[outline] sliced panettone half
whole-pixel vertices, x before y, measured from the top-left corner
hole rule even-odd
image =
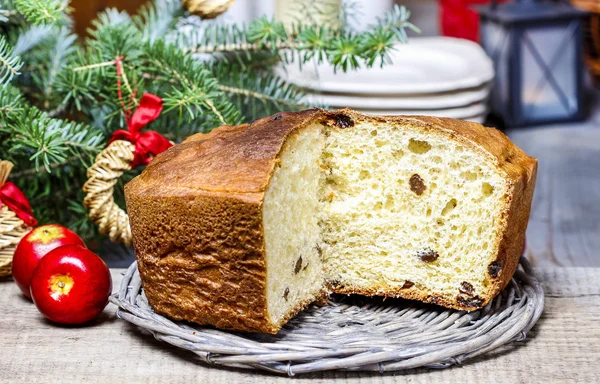
[[[327,292],[390,296],[420,300],[458,309],[473,310],[484,306],[507,285],[519,261],[535,183],[537,161],[524,153],[501,132],[474,123],[429,117],[374,117],[347,110],[329,112],[315,109],[297,113],[282,113],[243,126],[218,128],[208,135],[198,134],[158,156],[141,175],[125,187],[135,249],[146,297],[155,310],[171,317],[229,329],[274,333],[298,311]]]

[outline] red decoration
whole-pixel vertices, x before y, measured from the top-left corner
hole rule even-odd
[[[118,130],[114,132],[109,144],[116,140],[125,140],[135,144],[135,150],[134,157],[131,167],[134,168],[139,165],[147,165],[153,157],[173,146],[166,138],[157,132],[153,131],[140,132],[146,125],[157,118],[162,111],[163,105],[163,100],[158,96],[148,93],[144,93],[135,112],[132,114],[123,101],[121,87],[121,79],[123,71],[122,57],[118,57],[115,61],[117,72],[117,89],[119,100],[122,106],[128,128],[128,130]],[[132,98],[135,98],[136,90],[132,93]]]
[[[444,36],[448,36],[467,39],[477,42],[479,41],[479,16],[472,8],[472,6],[491,3],[489,0],[441,0],[441,31]],[[508,0],[501,0],[498,3],[504,2]]]
[[[16,185],[11,182],[5,182],[0,188],[0,208],[4,204],[16,214],[26,225],[31,226],[37,225],[37,221],[34,217],[29,202],[23,193]]]
[[[150,131],[141,132],[142,129],[150,122],[156,119],[162,111],[162,99],[152,94],[144,93],[138,107],[131,117],[127,120],[128,130],[118,130],[114,132],[109,144],[115,140],[125,140],[129,141],[135,145],[135,150],[134,159],[131,166],[134,168],[139,165],[147,165],[151,160],[151,158],[171,147],[172,145],[166,138],[157,132],[148,130]]]

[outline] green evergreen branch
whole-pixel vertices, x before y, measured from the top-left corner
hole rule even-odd
[[[100,62],[102,63],[97,63],[81,66],[79,66],[72,68],[72,71],[77,72],[81,71],[85,71],[104,67],[113,66],[116,64],[116,60],[110,60],[112,61]]]
[[[68,1],[56,0],[14,0],[14,4],[18,12],[22,14],[29,22],[35,25],[46,24],[58,24],[62,19],[68,7]]]
[[[5,87],[0,88],[0,125],[11,119],[15,119],[22,111],[25,103],[22,93],[18,89],[10,85]]]
[[[89,30],[91,38],[87,40],[88,46],[92,52],[99,55],[102,59],[101,61],[109,61],[114,60],[118,57],[125,57],[130,60],[134,60],[141,54],[142,42],[142,34],[133,23],[127,21],[126,14],[117,12],[110,10],[110,12],[102,13],[98,20],[93,22],[95,29]]]
[[[209,25],[204,28],[193,32],[190,36],[178,35],[178,43],[186,53],[213,54],[220,54],[246,52],[250,52],[298,49],[300,46],[291,39],[284,41],[276,41],[272,44],[268,43],[252,42],[248,41],[246,36],[243,30],[239,30],[235,25],[229,26]]]
[[[212,54],[223,53],[250,52],[281,50],[286,50],[299,49],[301,45],[291,40],[289,41],[276,42],[275,44],[266,44],[262,45],[259,43],[242,42],[223,44],[218,44],[211,46],[197,46],[185,49],[185,52],[190,53],[208,53]]]
[[[69,154],[80,156],[86,154],[90,156],[100,151],[103,145],[103,135],[86,128],[81,124],[51,118],[33,106],[22,111],[21,115],[14,119],[9,120],[7,125],[0,127],[0,133],[8,133],[8,141],[12,149],[11,157],[19,154],[26,155],[35,165],[37,171],[43,166],[47,172],[52,172],[51,164],[65,161]]]
[[[168,45],[162,41],[145,46],[142,59],[145,63],[143,71],[157,78],[163,86],[169,86],[164,98],[165,111],[177,110],[180,116],[187,115],[191,121],[196,116],[203,114],[201,110],[205,109],[218,119],[219,124],[232,124],[239,120],[239,112],[235,112],[231,103],[224,99],[224,95],[218,88],[218,84],[209,71],[202,67],[200,63],[192,57],[184,53],[174,45]]]
[[[273,19],[269,20],[265,16],[250,23],[247,30],[246,37],[248,42],[256,44],[259,47],[270,47],[274,50],[279,42],[289,41],[293,42],[293,37],[289,36],[282,22],[277,22]]]
[[[150,3],[143,6],[139,11],[137,16],[134,16],[133,21],[142,33],[143,40],[152,43],[163,38],[174,28],[179,17],[183,16],[184,12],[181,6],[181,0],[165,0],[160,2]]]
[[[282,79],[266,71],[257,69],[250,71],[242,69],[243,65],[236,62],[225,63],[218,60],[209,67],[219,82],[219,87],[238,108],[243,111],[244,121],[251,121],[259,117],[272,114],[282,110],[297,110],[305,108],[309,105],[304,99],[305,95],[300,88],[292,84],[287,83]]]
[[[47,25],[41,25],[37,26],[32,26],[26,29],[19,31],[18,35],[18,39],[14,45],[14,49],[13,53],[16,55],[23,55],[29,52],[47,39],[53,36],[53,26]]]
[[[220,85],[219,87],[223,92],[234,95],[241,95],[248,98],[252,98],[257,99],[263,101],[268,101],[279,106],[284,107],[288,107],[292,109],[295,109],[307,107],[307,104],[299,102],[291,101],[292,98],[280,97],[272,96],[263,90],[263,92],[252,91],[245,88],[228,86],[224,85]]]
[[[48,62],[48,66],[43,72],[41,78],[43,95],[44,95],[45,108],[49,108],[53,95],[53,87],[61,71],[64,70],[70,57],[75,51],[76,47],[74,45],[77,36],[70,34],[66,28],[62,28],[57,32],[52,48],[49,53]]]
[[[21,60],[19,56],[13,55],[13,49],[11,48],[3,35],[0,35],[0,86],[3,87],[7,85],[16,76],[20,74],[19,71],[23,65]]]
[[[355,35],[342,35],[336,40],[332,41],[331,45],[326,48],[326,51],[330,61],[335,70],[340,67],[345,73],[349,69],[354,69],[360,67],[359,58],[361,58],[361,36]],[[372,56],[367,58],[367,62],[375,62]]]
[[[11,173],[11,177],[15,179],[20,179],[22,178],[29,179],[37,175],[40,171],[34,167]],[[54,170],[58,168],[61,168],[69,164],[73,164],[74,163],[79,162],[80,156],[69,156],[62,161],[50,163],[48,167],[50,170]]]
[[[371,67],[378,57],[385,58],[396,42],[407,42],[406,29],[419,30],[409,21],[410,13],[406,8],[395,5],[391,13],[382,19],[369,31],[357,34],[343,29],[300,24],[294,26],[289,34],[281,22],[262,18],[251,22],[246,31],[237,27],[209,26],[201,29],[190,36],[179,35],[178,43],[187,53],[209,53],[214,55],[234,53],[268,51],[278,54],[287,61],[293,60],[295,52],[303,63],[316,56],[319,61],[327,60],[337,69],[347,70],[358,68],[362,62]],[[291,55],[286,54],[291,51]]]
[[[100,82],[96,71],[89,70],[76,70],[77,68],[69,68],[60,72],[55,84],[58,93],[62,95],[63,99],[62,103],[56,108],[58,110],[68,108],[74,109],[81,112],[86,106],[90,106],[97,102],[98,98],[98,89],[96,88]],[[90,58],[90,56],[79,52],[77,63]],[[110,64],[114,67],[115,63],[114,61]],[[54,115],[49,112],[52,117]]]
[[[108,8],[102,12],[98,14],[97,19],[91,22],[95,30],[100,30],[105,27],[112,26],[125,25],[131,23],[131,18],[126,11],[120,11],[115,8]]]

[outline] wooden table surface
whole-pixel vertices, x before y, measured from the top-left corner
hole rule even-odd
[[[509,135],[515,143],[530,155],[538,158],[538,175],[527,234],[527,256],[534,266],[591,267],[600,267],[600,123],[594,119],[584,123],[561,126],[509,131]]]
[[[11,280],[0,281],[0,383],[173,383],[186,382],[235,384],[240,383],[291,382],[289,378],[256,371],[235,370],[202,364],[193,353],[177,349],[154,339],[152,335],[114,316],[115,306],[109,305],[101,316],[88,326],[74,328],[57,326],[45,320],[37,311],[33,304],[24,298]],[[425,383],[578,383],[600,383],[600,268],[559,268],[537,269],[538,276],[545,281],[546,299],[545,312],[526,340],[489,356],[444,370],[414,370],[403,374],[355,373],[334,372],[297,376],[294,380],[328,383],[335,379],[348,383],[389,383],[396,382]],[[120,282],[123,269],[112,269],[115,286]]]
[[[546,309],[540,321],[529,334],[529,339],[492,355],[446,370],[417,370],[400,374],[328,373],[300,376],[295,380],[327,383],[335,379],[349,383],[384,383],[399,382],[422,383],[600,383],[600,117],[592,115],[586,123],[510,131],[512,139],[529,154],[539,159],[539,173],[528,232],[528,257],[536,267],[546,289]],[[156,341],[152,336],[114,316],[115,306],[109,305],[101,317],[88,326],[76,328],[56,326],[43,319],[32,304],[22,297],[13,281],[0,280],[0,383],[96,383],[142,382],[147,383],[184,382],[250,383],[283,382],[291,379],[270,374],[206,366],[195,359],[193,354]],[[131,255],[114,248],[104,256],[111,266],[130,264]],[[120,282],[122,269],[112,269],[115,286]]]

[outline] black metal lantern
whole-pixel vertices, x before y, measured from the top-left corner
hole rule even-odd
[[[493,60],[496,73],[491,98],[491,112],[502,118],[507,126],[519,126],[566,121],[575,121],[583,118],[583,88],[582,21],[586,13],[576,9],[566,3],[526,0],[497,5],[494,0],[490,6],[478,7],[481,19],[481,41],[485,51]]]

